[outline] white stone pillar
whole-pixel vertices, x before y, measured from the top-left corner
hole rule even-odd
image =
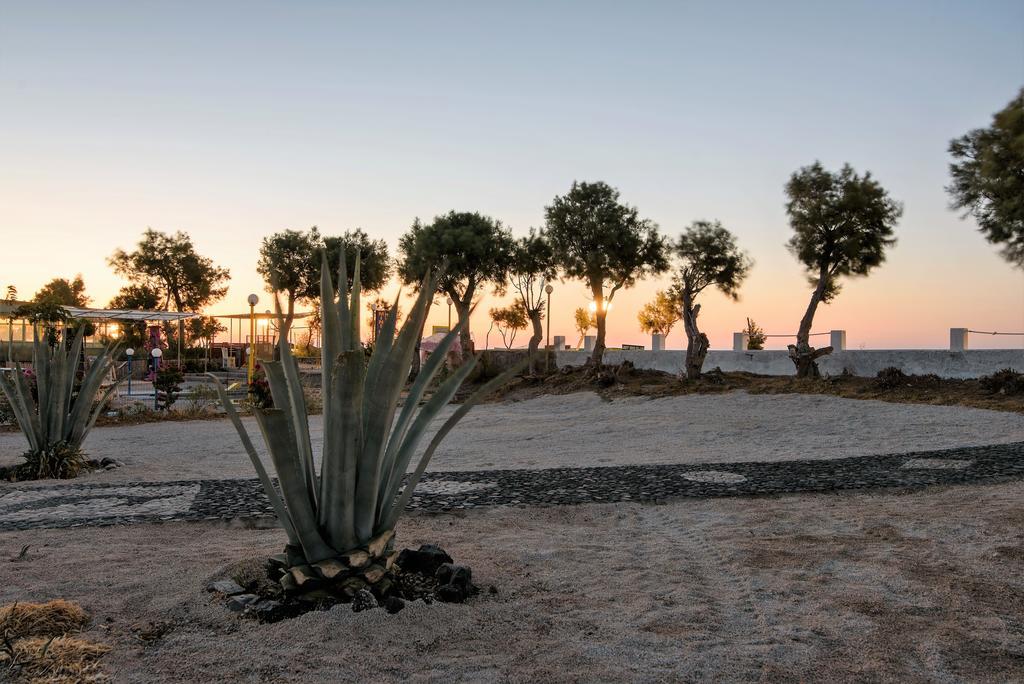
[[[596,344],[596,335],[588,335],[584,337],[584,351],[593,351]]]
[[[652,338],[651,347],[653,351],[665,351],[665,345],[666,335],[662,334],[652,334]]]
[[[842,351],[846,350],[846,330],[832,330],[830,333],[830,345],[833,347],[834,351]]]
[[[553,341],[553,347],[555,351],[564,351],[566,346],[565,341],[565,336],[554,336]]]
[[[733,335],[733,350],[738,352],[747,351],[749,347],[749,334],[742,332],[735,332]]]
[[[969,332],[967,328],[950,328],[950,351],[966,351],[969,347]]]

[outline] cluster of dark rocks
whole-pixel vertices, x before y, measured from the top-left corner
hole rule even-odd
[[[86,465],[93,470],[112,470],[124,466],[123,462],[109,457],[105,457],[101,459],[90,459],[86,461]]]
[[[408,601],[461,603],[478,592],[469,567],[455,564],[450,555],[436,545],[423,545],[416,549],[405,549],[400,552],[386,550],[391,540],[390,534],[373,540],[367,548],[308,565],[295,549],[287,548],[285,553],[274,556],[266,561],[266,577],[245,582],[245,586],[234,579],[223,579],[208,583],[207,590],[223,596],[227,607],[243,616],[265,622],[274,622],[317,610],[329,610],[347,604],[355,613],[381,607],[391,614],[401,611]]]

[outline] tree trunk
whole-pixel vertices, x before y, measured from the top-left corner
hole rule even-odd
[[[607,332],[606,319],[607,313],[604,300],[602,283],[598,281],[595,285],[592,278],[592,292],[594,299],[596,310],[596,328],[597,332],[595,344],[591,357],[591,361],[596,368],[601,368],[603,364],[603,357],[606,347],[606,330]]]
[[[687,346],[685,362],[685,372],[687,380],[695,380],[700,378],[703,366],[709,346],[709,341],[706,335],[699,330],[697,321],[700,309],[700,304],[693,304],[693,295],[688,291],[684,291],[682,296],[683,302],[683,318],[684,326],[687,336]]]
[[[817,350],[810,346],[809,339],[815,313],[818,306],[823,299],[828,285],[828,274],[826,268],[821,268],[818,282],[813,292],[808,306],[799,326],[796,345],[788,345],[789,355],[796,368],[798,378],[817,378],[821,376],[816,359],[834,351],[831,346]]]
[[[460,342],[463,357],[473,353],[473,346],[470,334],[470,322],[471,308],[468,298],[462,301],[458,301],[453,296],[453,301],[457,314],[458,321],[462,326],[460,332]]]
[[[531,375],[536,375],[538,368],[538,361],[536,353],[543,338],[543,329],[540,309],[534,309],[528,311],[533,330],[533,334],[529,341],[528,353],[530,358],[530,371]]]

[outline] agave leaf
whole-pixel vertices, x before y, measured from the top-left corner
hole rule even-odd
[[[88,431],[88,422],[93,406],[93,402],[100,388],[104,376],[109,370],[113,353],[118,345],[112,345],[104,348],[99,355],[84,377],[77,396],[72,407],[69,419],[70,422],[67,441],[74,446],[80,445]],[[115,381],[114,386],[119,385],[122,379]]]
[[[285,374],[280,361],[264,361],[262,365],[266,373],[275,408],[281,410],[284,416],[288,435],[293,441],[295,445],[295,452],[300,467],[299,471],[304,479],[312,508],[316,510],[319,493],[315,491],[316,485],[315,474],[311,474],[311,466],[312,458],[311,451],[304,451],[303,447],[309,447],[308,432],[308,423],[297,418]],[[299,435],[305,433],[306,440]]]
[[[278,344],[281,373],[276,380],[287,394],[294,434],[315,511],[319,504],[319,484],[316,472],[310,439],[308,417],[304,396],[296,362],[293,356],[285,334],[281,334]],[[275,306],[281,329],[284,330],[284,321],[279,300],[275,294]],[[273,381],[270,386],[274,392]]]
[[[363,442],[361,407],[364,388],[365,356],[362,349],[345,351],[341,354],[332,384],[328,390],[334,394],[335,401],[332,405],[332,414],[324,417],[325,444],[328,431],[332,434],[332,442],[339,451],[328,459],[328,453],[324,452],[324,470],[322,474],[323,498],[320,520],[332,544],[343,550],[347,550],[368,539],[359,539],[357,522],[358,516],[358,499],[356,495],[358,465],[358,457]]]
[[[387,469],[393,460],[403,441],[406,430],[425,391],[430,383],[446,361],[447,354],[457,339],[464,325],[464,321],[460,321],[453,330],[445,336],[424,364],[408,392],[402,409],[390,435],[384,460],[384,468]]]
[[[420,460],[415,471],[411,475],[399,500],[388,512],[379,530],[384,531],[394,527],[398,517],[406,508],[414,490],[434,453],[445,437],[466,414],[488,394],[506,383],[523,370],[531,359],[527,358],[490,381],[480,388],[455,410],[438,431],[432,439]]]
[[[249,457],[266,494],[288,538],[289,544],[300,545],[297,537],[289,514],[270,478],[237,412],[231,402],[226,390],[220,380],[213,373],[206,373],[213,380],[220,400],[228,417],[234,426]]]
[[[338,298],[338,316],[341,333],[341,351],[348,351],[353,348],[352,335],[351,314],[349,308],[349,300],[347,278],[347,268],[344,245],[342,244],[339,251],[338,284],[337,288]]]
[[[0,373],[0,388],[7,397],[20,427],[26,437],[33,452],[38,452],[41,448],[38,441],[38,431],[33,427],[34,410],[27,405],[17,378],[9,378],[4,373]],[[22,373],[20,366],[16,368],[15,372],[19,377]]]
[[[381,369],[394,341],[395,330],[397,319],[397,300],[396,305],[388,312],[374,345],[374,349],[367,366],[365,385],[372,388],[377,386]],[[364,409],[364,431],[366,428],[365,422],[367,414]]]
[[[20,425],[25,435],[33,435],[36,443],[32,450],[38,451],[45,449],[47,445],[45,432],[43,430],[38,412],[38,404],[36,404],[25,376],[21,364],[16,362],[15,367],[15,375],[13,380],[19,399],[28,418],[28,422]]]
[[[336,552],[324,542],[317,525],[317,520],[309,499],[305,481],[292,437],[289,432],[285,413],[279,409],[253,411],[274,464],[281,487],[283,498],[290,513],[295,532],[307,560],[313,562],[333,556]]]
[[[401,445],[395,449],[395,457],[385,464],[387,469],[383,471],[384,482],[379,496],[378,519],[383,518],[388,506],[394,503],[403,477],[420,442],[429,424],[452,399],[462,384],[476,366],[479,357],[472,357],[456,370],[451,377],[446,379],[419,412],[406,433],[404,438],[398,441],[394,432],[391,439]]]
[[[416,343],[425,320],[432,294],[427,287],[423,287],[412,310],[397,339],[388,352],[377,377],[376,385],[368,388],[364,398],[366,425],[362,453],[359,459],[361,475],[357,482],[356,496],[357,534],[367,533],[372,534],[377,508],[377,499],[380,487],[381,469],[387,437],[391,431],[398,401],[403,386],[410,370]],[[430,285],[429,273],[423,285]]]
[[[361,328],[360,295],[361,291],[360,270],[361,251],[357,249],[355,259],[353,273],[353,282],[351,290],[351,325],[352,347],[353,349],[361,347]]]

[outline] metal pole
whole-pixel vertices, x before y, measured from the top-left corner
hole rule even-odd
[[[547,300],[547,315],[546,326],[547,330],[546,335],[545,362],[545,374],[549,372],[550,355],[554,352],[551,349],[550,330],[551,318],[551,295],[552,289],[550,285],[546,286]]]
[[[250,344],[248,364],[248,382],[250,385],[253,381],[255,364],[255,340],[256,328],[254,314],[255,303],[250,304]]]

